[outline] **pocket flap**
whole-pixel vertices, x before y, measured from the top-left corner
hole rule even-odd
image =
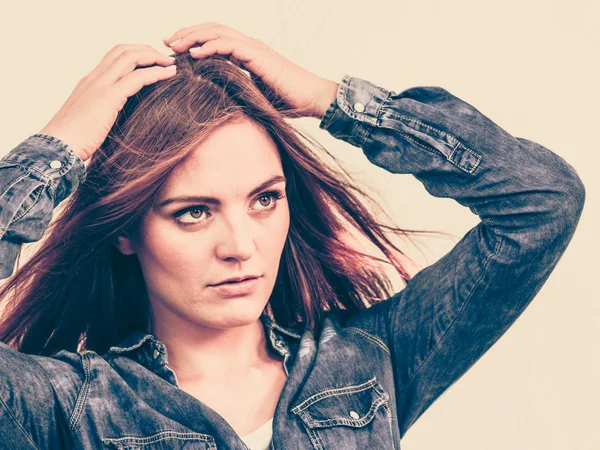
[[[374,377],[368,381],[357,385],[328,389],[316,394],[294,407],[291,411],[299,416],[308,428],[319,428],[343,425],[353,427],[363,427],[373,419],[380,406],[388,402],[389,394],[384,391]]]

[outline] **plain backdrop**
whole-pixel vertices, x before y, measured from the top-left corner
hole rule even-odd
[[[105,0],[101,2],[0,2],[0,44],[2,51],[0,94],[1,108],[0,157],[30,135],[39,131],[62,105],[78,81],[91,70],[110,49],[118,43],[145,43],[170,54],[160,39],[187,25],[218,22],[265,41],[285,56],[321,76],[337,81],[346,73],[398,92],[413,86],[438,85],[471,104],[513,135],[534,140],[560,155],[577,170],[586,188],[586,204],[577,232],[552,275],[527,310],[487,354],[425,412],[403,439],[403,449],[490,450],[600,450],[598,427],[600,396],[600,301],[596,281],[598,277],[598,198],[600,73],[598,69],[600,42],[598,3],[591,0],[482,2],[473,0],[369,1],[350,0],[192,1],[165,2]],[[340,159],[359,181],[377,194],[400,227],[447,231],[457,239],[425,238],[427,262],[432,263],[446,253],[480,219],[453,200],[434,198],[411,175],[393,175],[371,165],[360,150],[319,130],[316,119],[301,119],[297,122]]]

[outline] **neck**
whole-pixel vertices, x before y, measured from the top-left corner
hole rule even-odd
[[[220,329],[198,326],[200,325],[174,320],[170,321],[158,320],[153,331],[155,336],[167,346],[169,366],[176,372],[178,379],[181,383],[205,381],[209,379],[232,378],[239,374],[260,370],[273,359],[269,354],[262,321],[258,320],[246,325]]]

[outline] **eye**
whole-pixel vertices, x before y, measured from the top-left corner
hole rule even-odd
[[[265,206],[262,202],[261,204],[266,207],[267,212],[269,210],[275,209],[278,200],[284,197],[283,192],[279,190],[273,190],[275,191],[270,191],[262,193],[258,198],[259,202],[264,198],[268,199],[268,202]]]
[[[194,205],[178,212],[173,215],[174,219],[180,224],[185,226],[198,224],[203,222],[208,219],[202,219],[203,215],[208,215],[210,218],[209,208],[204,205]],[[258,208],[258,214],[264,214],[273,211],[277,206],[277,201],[285,197],[283,191],[279,190],[274,190],[261,193],[257,198],[257,202],[263,207]],[[186,221],[181,219],[186,218]]]
[[[202,222],[198,220],[202,217],[202,214],[206,214],[208,209],[202,205],[195,205],[195,206],[187,208],[174,214],[173,216],[176,221],[183,225],[191,225]],[[189,214],[191,221],[186,220],[182,220],[181,218]]]

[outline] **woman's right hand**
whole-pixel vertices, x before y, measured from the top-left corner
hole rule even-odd
[[[175,58],[165,55],[148,45],[128,44],[119,44],[110,50],[92,72],[81,79],[66,102],[40,133],[51,135],[68,144],[83,161],[89,159],[105,139],[117,118],[118,113],[124,106],[128,98],[136,93],[144,86],[173,76],[176,72],[174,64]]]

